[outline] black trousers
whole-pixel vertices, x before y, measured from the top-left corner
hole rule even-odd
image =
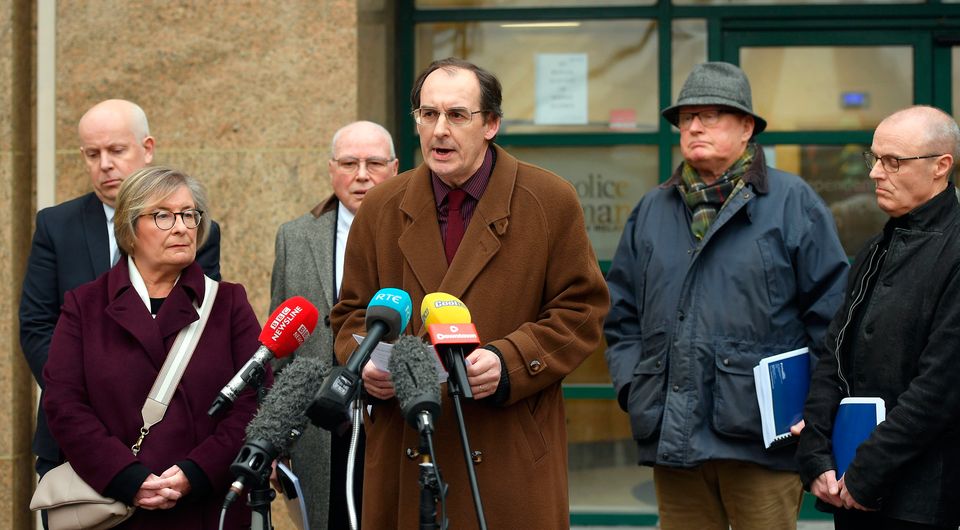
[[[888,518],[878,512],[871,512],[856,510],[837,510],[834,514],[835,529],[840,530],[956,530],[957,526],[943,526],[929,525]]]

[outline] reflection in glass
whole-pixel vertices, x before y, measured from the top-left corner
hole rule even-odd
[[[657,513],[651,468],[636,466],[636,447],[630,432],[629,417],[619,407],[616,400],[567,399],[565,405],[567,414],[570,506],[573,512]]]
[[[576,7],[609,6],[652,5],[656,0],[415,0],[415,6],[419,9],[484,8],[519,7]]]
[[[658,170],[656,146],[615,146],[608,147],[521,148],[507,147],[509,152],[521,160],[553,171],[573,184],[580,198],[588,232],[599,260],[607,261],[612,259],[628,216],[643,194],[657,184]]]
[[[702,19],[678,19],[672,21],[672,52],[671,56],[672,66],[671,93],[671,103],[677,101],[681,87],[694,66],[707,61],[707,34],[706,21]]]
[[[909,46],[797,46],[793,47],[745,47],[740,50],[741,66],[750,80],[755,111],[769,122],[768,131],[822,130],[872,130],[887,115],[912,104],[914,91],[913,80],[913,49]]]
[[[609,389],[612,384],[604,355],[606,348],[606,341],[603,337],[594,353],[585,359],[581,365],[565,377],[564,382],[565,385],[578,384],[605,385]]]
[[[869,146],[851,144],[842,146],[807,145],[803,146],[789,145],[776,146],[778,167],[801,175],[828,204],[833,214],[844,249],[849,256],[854,256],[863,246],[870,237],[881,231],[888,217],[876,204],[875,187],[863,163],[862,154]]]
[[[825,4],[864,4],[868,3],[873,4],[912,3],[922,3],[926,0],[673,0],[674,5],[802,5]],[[947,2],[960,0],[942,0]]]
[[[416,74],[435,59],[456,56],[473,62],[493,72],[501,80],[504,95],[502,133],[582,132],[603,131],[635,132],[656,130],[658,123],[657,23],[650,20],[632,20],[547,22],[534,26],[526,22],[483,22],[418,24],[416,28]],[[546,54],[579,54],[586,59],[586,98],[575,101],[576,105],[586,105],[586,124],[552,125],[535,125],[538,82],[537,65],[547,58]],[[565,87],[557,84],[543,85],[548,76],[541,74],[541,89],[561,95]],[[569,78],[570,85],[576,85],[582,78]]]

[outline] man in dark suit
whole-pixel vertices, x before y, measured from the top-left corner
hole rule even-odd
[[[111,268],[120,255],[113,233],[113,217],[115,202],[120,185],[126,177],[150,163],[154,156],[155,139],[150,136],[146,114],[137,104],[123,100],[106,100],[89,109],[79,121],[80,150],[92,180],[93,192],[38,212],[35,231],[22,290],[19,314],[21,347],[37,382],[44,388],[42,372],[47,359],[50,341],[59,316],[65,292],[93,280]],[[37,455],[36,470],[40,476],[61,463],[60,450],[48,430],[45,416],[41,408],[38,412],[33,451]],[[208,276],[219,281],[219,227],[213,222],[208,242],[199,251],[197,260]]]
[[[325,317],[315,336],[293,354],[319,357],[328,369],[333,363],[333,336],[329,323],[329,312],[337,300],[344,268],[344,252],[351,223],[367,191],[384,180],[397,174],[398,162],[389,132],[380,125],[363,120],[345,126],[334,134],[329,171],[334,194],[305,214],[280,226],[277,234],[275,260],[271,280],[271,307],[276,307],[290,296],[300,295],[311,301]],[[310,424],[292,451],[292,467],[302,484],[311,528],[348,528],[345,493],[346,463],[350,432],[332,434]],[[274,368],[279,370],[277,378],[282,382],[282,367],[290,358],[275,363]],[[362,465],[363,447],[357,447],[358,468]],[[356,473],[356,486],[362,482],[362,469]],[[359,500],[360,487],[355,487],[355,497]]]

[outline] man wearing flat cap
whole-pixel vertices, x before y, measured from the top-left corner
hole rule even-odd
[[[753,370],[762,358],[807,346],[816,356],[827,327],[842,300],[848,265],[830,210],[802,178],[767,166],[762,148],[752,141],[767,125],[753,110],[749,83],[744,73],[731,63],[711,62],[697,65],[683,85],[676,104],[662,111],[663,118],[680,129],[681,163],[670,179],[644,196],[629,217],[607,277],[612,308],[605,322],[606,358],[621,408],[630,414],[632,432],[639,449],[639,464],[652,466],[662,529],[795,529],[802,496],[792,445],[764,449]]]

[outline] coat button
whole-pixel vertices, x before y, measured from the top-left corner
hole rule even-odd
[[[536,372],[540,371],[542,367],[542,363],[538,360],[534,360],[530,361],[529,366],[531,370],[531,371]]]
[[[730,361],[729,358],[725,358],[727,359],[723,359],[722,363],[724,366],[728,366],[730,365]]]
[[[680,389],[679,385],[674,385],[672,388],[674,392],[678,392]]]
[[[655,367],[658,368],[660,368],[662,365],[662,361],[659,361],[659,360],[655,363]]]
[[[685,317],[685,316],[683,311],[679,311],[678,310],[677,317],[679,321],[683,321]]]

